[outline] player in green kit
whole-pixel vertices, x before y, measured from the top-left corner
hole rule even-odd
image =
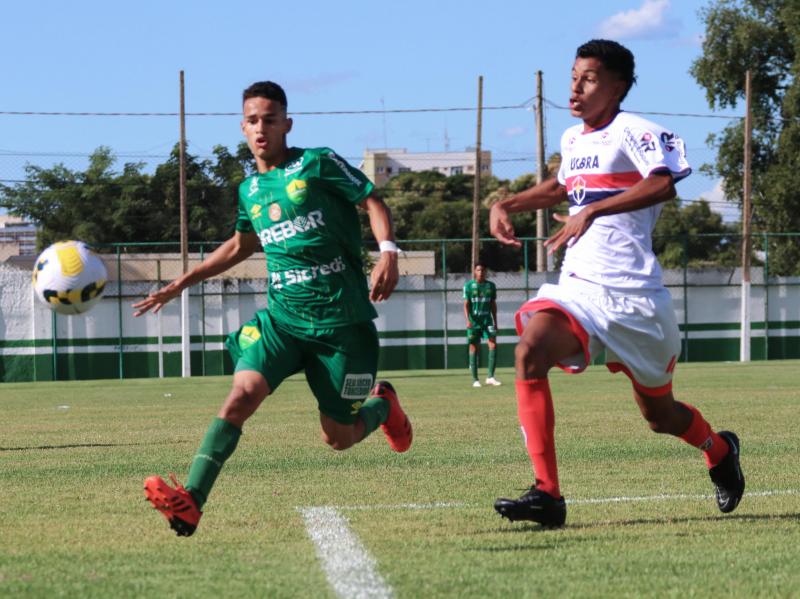
[[[174,488],[157,475],[145,479],[145,497],[163,514],[180,537],[194,533],[204,505],[223,464],[235,450],[245,422],[286,377],[303,370],[319,408],[322,439],[335,450],[348,449],[381,426],[393,451],[404,452],[412,445],[412,428],[389,382],[375,382],[379,343],[373,319],[378,316],[371,302],[388,299],[398,281],[397,253],[389,208],[373,194],[373,183],[328,148],[303,149],[287,146],[286,137],[292,126],[283,89],[273,82],[256,82],[244,91],[242,130],[255,159],[258,173],[246,179],[239,187],[238,217],[234,235],[194,269],[134,305],[136,317],[150,310],[155,312],[188,287],[228,269],[261,248],[265,252],[269,279],[268,306],[225,341],[235,364],[232,389],[204,437],[190,467],[185,488],[171,475]],[[371,290],[363,273],[361,232],[356,206],[365,209],[382,253],[371,273]]]
[[[478,355],[479,345],[482,338],[487,340],[488,348],[488,375],[485,384],[497,386],[502,384],[494,376],[496,360],[496,324],[497,320],[496,287],[494,283],[486,279],[486,270],[485,265],[478,263],[475,267],[473,273],[474,278],[466,282],[463,289],[464,311],[467,329],[467,337],[469,348],[469,365],[473,380],[473,387],[481,387],[478,377]]]

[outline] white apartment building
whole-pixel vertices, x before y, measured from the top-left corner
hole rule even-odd
[[[474,175],[476,168],[476,150],[470,149],[459,152],[409,152],[403,148],[393,149],[365,149],[363,160],[359,167],[375,185],[380,186],[396,175],[405,172],[436,171],[448,176],[461,174]],[[481,176],[491,175],[491,151],[481,151]]]

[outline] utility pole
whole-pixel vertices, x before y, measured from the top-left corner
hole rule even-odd
[[[535,108],[537,136],[537,174],[536,181],[538,185],[544,180],[546,167],[545,162],[543,107],[542,71],[536,71],[536,78],[537,87]],[[537,209],[536,214],[536,268],[537,272],[543,272],[547,271],[547,256],[545,251],[544,240],[547,235],[547,209]]]
[[[481,170],[482,156],[481,149],[482,127],[483,85],[483,77],[479,75],[478,82],[477,128],[476,142],[475,169],[473,200],[472,231],[472,244],[471,267],[473,272],[478,261],[479,251],[479,215],[481,184]]]
[[[744,130],[743,190],[742,215],[742,255],[741,268],[742,272],[741,293],[740,361],[749,362],[751,358],[750,346],[751,338],[751,283],[750,274],[751,252],[751,161],[752,113],[751,96],[752,79],[751,71],[747,70],[745,76],[745,98],[746,108]]]
[[[180,248],[182,260],[182,271],[184,275],[188,270],[188,221],[186,199],[186,168],[185,164],[186,144],[185,117],[185,96],[184,71],[180,70],[180,129],[179,152],[179,187],[180,209]],[[182,290],[181,299],[182,363],[182,377],[191,377],[190,356],[189,301],[189,288]]]

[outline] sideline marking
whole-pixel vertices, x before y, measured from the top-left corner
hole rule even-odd
[[[317,554],[329,583],[336,594],[344,599],[388,599],[394,596],[392,590],[378,572],[376,562],[349,527],[347,519],[333,506],[297,508],[304,518],[308,535],[315,544]]]
[[[662,494],[649,496],[626,496],[599,498],[567,499],[565,503],[573,505],[603,504],[614,503],[629,503],[655,501],[684,500],[705,500],[714,498],[714,494]],[[332,509],[346,511],[371,510],[401,510],[405,509],[422,510],[453,508],[465,508],[479,507],[485,504],[458,502],[433,502],[431,503],[416,504],[348,505],[333,506]],[[743,497],[766,497],[792,495],[800,495],[800,489],[787,489],[785,490],[771,490],[751,492],[745,492]]]
[[[378,572],[376,562],[350,528],[347,518],[342,515],[340,511],[393,510],[424,510],[477,507],[482,504],[458,502],[434,502],[426,503],[338,506],[297,507],[305,522],[307,533],[316,547],[316,552],[329,583],[337,595],[343,599],[389,599],[393,597],[393,591]],[[679,500],[708,500],[715,496],[707,494],[662,494],[650,496],[628,496],[567,500],[568,504],[579,505]],[[761,491],[745,493],[744,497],[768,497],[800,494],[799,489]]]

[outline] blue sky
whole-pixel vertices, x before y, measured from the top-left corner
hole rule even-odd
[[[273,79],[286,87],[292,112],[464,107],[475,106],[478,75],[483,75],[485,106],[518,106],[535,95],[535,71],[543,71],[546,99],[563,107],[568,102],[570,70],[576,46],[593,37],[608,37],[626,44],[636,55],[638,80],[624,106],[633,111],[712,114],[703,92],[687,71],[700,53],[703,28],[698,11],[708,3],[700,0],[645,0],[560,2],[447,0],[388,2],[306,0],[302,3],[225,1],[171,2],[144,0],[135,3],[46,1],[5,4],[0,29],[0,51],[4,57],[0,111],[67,112],[175,112],[178,107],[178,72],[185,70],[188,112],[237,112],[242,89],[254,80]],[[0,180],[19,177],[19,164],[62,159],[69,166],[100,145],[107,145],[128,161],[135,155],[165,156],[179,136],[176,117],[84,117],[0,115]],[[330,146],[355,162],[366,147],[404,147],[412,151],[460,150],[475,143],[475,115],[471,111],[415,114],[297,116],[290,143],[303,146]],[[535,149],[534,113],[523,109],[485,112],[483,145],[494,152],[497,175],[511,178],[527,168]],[[186,120],[191,153],[207,156],[216,143],[233,147],[241,138],[237,116],[195,117]],[[728,123],[723,119],[650,116],[685,137],[694,166],[714,158],[705,137]],[[557,151],[561,130],[574,123],[568,112],[547,107],[547,153]],[[683,197],[709,196],[716,182],[696,175],[678,189]]]

